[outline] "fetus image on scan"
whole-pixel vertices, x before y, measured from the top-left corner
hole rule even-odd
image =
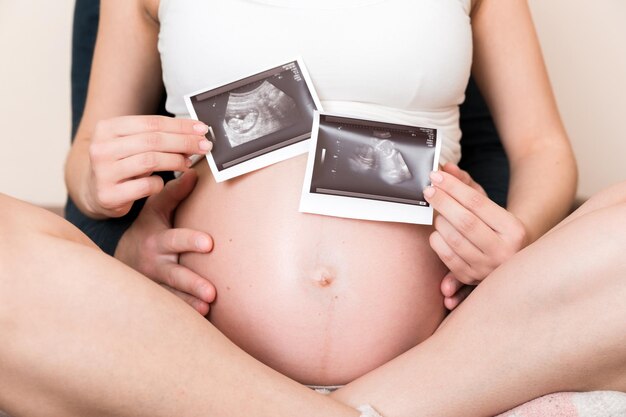
[[[354,171],[362,173],[372,170],[376,168],[376,154],[373,146],[367,145],[359,145],[352,156],[349,160],[350,168]]]
[[[350,166],[352,170],[361,173],[374,170],[379,175],[381,179],[390,184],[398,184],[412,178],[410,171],[400,151],[397,150],[392,142],[387,139],[391,137],[391,132],[373,131],[374,138],[370,139],[370,144],[365,144],[357,146],[349,161]]]
[[[294,100],[278,88],[267,81],[263,81],[258,87],[251,91],[239,93],[232,91],[229,95],[223,126],[231,146],[235,147],[294,125],[298,121],[299,111]]]
[[[374,148],[377,152],[379,156],[379,174],[383,180],[391,184],[397,184],[412,178],[412,176],[406,163],[402,155],[395,147],[391,141],[387,140],[373,139],[376,142]]]

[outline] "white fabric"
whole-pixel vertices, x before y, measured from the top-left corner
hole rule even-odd
[[[592,391],[590,392],[562,392],[550,394],[541,397],[523,404],[507,412],[498,415],[497,417],[533,417],[540,416],[563,417],[622,417],[626,416],[626,393],[611,391]]]
[[[622,417],[626,416],[626,393],[610,391],[596,391],[592,392],[577,393],[573,395],[573,402],[577,408],[579,413],[579,417]]]
[[[189,117],[182,96],[200,89],[220,85],[286,62],[297,57],[302,57],[308,69],[325,111],[401,124],[420,125],[438,128],[443,139],[441,160],[456,162],[460,159],[459,105],[464,99],[464,93],[470,72],[472,53],[471,25],[469,15],[471,0],[166,0],[161,0],[159,15],[160,25],[159,44],[165,85],[168,93],[167,110],[179,117]]]
[[[362,405],[357,408],[357,411],[361,412],[361,416],[359,417],[382,417],[374,408],[369,405]]]

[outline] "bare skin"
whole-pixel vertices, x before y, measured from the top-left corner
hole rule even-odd
[[[94,217],[118,215],[135,199],[158,192],[163,184],[150,173],[178,164],[185,170],[184,159],[191,146],[200,149],[201,138],[190,139],[187,128],[163,130],[155,120],[129,116],[154,113],[162,86],[159,54],[156,48],[159,30],[158,0],[112,0],[102,3],[100,27],[85,112],[67,163],[67,184],[71,195],[80,209]],[[497,212],[506,225],[500,234],[518,236],[521,224],[524,234],[522,244],[511,247],[508,256],[534,240],[561,219],[569,208],[575,191],[576,171],[571,149],[557,111],[526,2],[522,0],[507,2],[485,0],[474,3],[471,15],[475,49],[474,74],[492,109],[511,164],[511,184],[508,209]],[[160,229],[146,227],[153,222],[142,222],[123,238],[115,255],[159,283],[177,282],[181,285],[173,291],[186,293],[185,299],[204,315],[212,300],[207,291],[185,291],[186,288],[202,288],[210,285],[208,279],[188,269],[179,269],[175,278],[168,274],[173,266],[160,260],[174,258],[185,252],[207,253],[210,244],[199,248],[193,245],[180,243],[162,251],[152,249],[168,247],[164,244],[146,245],[147,241],[165,239]],[[468,258],[457,251],[445,237],[454,235],[449,228],[432,248],[450,270],[442,284],[446,307],[454,308],[469,291],[462,285],[480,282],[495,266],[492,256]],[[138,177],[127,173],[111,181],[107,162],[115,161],[115,146],[102,146],[122,141],[117,133],[122,120],[133,125],[134,141],[148,141],[147,146],[131,157],[146,162],[143,174]],[[181,242],[192,242],[201,237],[209,242],[212,231],[180,229]],[[443,213],[435,229],[456,224],[453,213]],[[148,140],[157,133],[179,144],[165,149],[162,141]],[[497,243],[500,237],[485,226],[485,238]],[[164,265],[162,269],[148,270],[142,265]],[[462,262],[448,262],[452,251]],[[118,196],[113,204],[106,196]],[[131,253],[141,254],[140,262],[134,262],[138,258]],[[114,193],[121,188],[125,193]]]
[[[366,398],[388,416],[417,415],[452,415],[462,410],[467,415],[490,415],[545,393],[563,389],[624,388],[624,382],[613,377],[612,370],[623,372],[624,354],[616,347],[624,341],[614,335],[624,334],[624,310],[618,308],[611,311],[617,319],[598,333],[592,316],[604,313],[603,306],[614,303],[615,293],[623,298],[622,267],[611,245],[624,243],[617,234],[609,245],[601,236],[593,242],[598,251],[606,245],[606,256],[572,270],[561,269],[583,247],[574,245],[559,253],[553,248],[572,240],[572,235],[590,234],[599,221],[607,233],[622,231],[623,202],[590,214],[549,235],[550,243],[533,245],[492,273],[493,268],[467,282],[452,264],[448,266],[458,283],[470,283],[494,275],[494,283],[480,289],[433,337],[380,368],[361,377],[335,395],[353,405]],[[513,175],[509,212],[498,212],[507,225],[505,235],[517,234],[520,221],[525,229],[524,244],[536,239],[566,212],[574,190],[575,174],[571,152],[561,125],[540,56],[525,3],[485,1],[472,13],[476,47],[475,73],[492,107],[497,105],[496,118],[512,163]],[[72,193],[94,217],[115,214],[120,207],[104,206],[91,194],[91,181],[99,176],[87,156],[100,119],[120,121],[117,117],[153,112],[152,94],[160,83],[155,44],[158,31],[155,2],[110,1],[103,8],[102,36],[98,42],[90,96],[78,140],[68,163],[68,171],[75,174],[67,181]],[[445,178],[434,194],[445,198],[432,203],[453,227],[455,214],[446,210],[452,200],[472,212],[472,198],[454,197]],[[212,405],[239,411],[241,396],[231,391],[233,379],[222,379],[226,366],[210,374],[219,382],[204,386],[207,393],[214,389],[225,395],[224,405]],[[601,278],[592,282],[599,289],[564,303],[549,303],[565,294],[559,289],[588,284],[589,276],[575,273],[592,271]],[[520,378],[509,381],[507,395],[491,395],[484,404],[472,405],[478,393],[466,387],[481,387],[481,392],[502,393],[501,369],[513,369]],[[86,399],[83,408],[111,409],[110,399]],[[465,255],[448,244],[453,254],[443,252],[442,246],[434,250],[444,262]],[[60,308],[64,316],[49,316],[49,328],[59,328],[72,314]],[[554,364],[554,354],[570,349],[570,354],[560,357],[558,380],[545,364]],[[178,350],[170,344],[144,365],[157,367],[166,356],[165,351]],[[163,389],[154,374],[146,376],[146,384],[157,397]],[[212,356],[212,340],[197,340],[207,345],[186,354]],[[142,288],[129,291],[145,309],[150,304]],[[132,364],[132,355],[111,357],[106,364]],[[139,322],[132,337],[142,340],[142,312],[133,310]],[[584,361],[597,346],[606,362]],[[2,354],[13,364],[28,360],[13,351]],[[160,191],[158,186],[127,196],[129,200]],[[522,340],[526,349],[514,358],[509,353],[521,343],[523,335],[533,341]],[[189,375],[182,385],[208,382]],[[581,332],[593,335],[571,349]],[[13,366],[10,370],[21,381],[30,380]],[[513,342],[502,345],[509,351],[498,347],[502,333]],[[466,357],[479,358],[489,351],[489,361],[467,361]],[[544,271],[540,267],[548,253],[553,260]],[[512,44],[519,45],[520,56],[510,56]],[[220,234],[219,239],[227,233],[217,229],[194,232]],[[24,389],[13,397],[25,401],[29,393]],[[197,398],[189,401],[188,408],[202,407]],[[115,325],[104,328],[105,334],[116,335]],[[145,173],[146,178],[161,165],[152,165]],[[112,57],[120,57],[127,66],[118,66]],[[230,357],[232,345],[219,353]],[[42,291],[34,284],[28,296]],[[260,388],[257,384],[246,393],[253,395]],[[551,340],[555,329],[560,329],[558,340]],[[76,269],[84,273],[89,265],[81,264]],[[146,334],[149,340],[161,346],[152,334]],[[485,222],[487,239],[494,237]],[[58,278],[53,284],[72,285]],[[187,147],[172,153],[186,155]],[[171,329],[176,338],[188,337]],[[14,276],[27,272],[16,267]],[[263,237],[260,233],[252,239],[259,243]],[[177,323],[187,321],[183,316],[176,316]],[[230,368],[245,373],[245,366]],[[267,170],[265,175],[274,175],[280,171]],[[88,373],[77,368],[74,376]],[[423,235],[423,252],[429,248]],[[531,387],[521,381],[537,381]],[[240,292],[250,302],[250,293]],[[56,345],[50,338],[44,346]],[[534,267],[529,278],[526,267]],[[266,314],[267,304],[258,309]],[[449,232],[437,230],[443,238]],[[470,265],[476,271],[484,265]],[[300,401],[299,394],[292,392],[296,401]],[[122,209],[129,201],[119,201]],[[39,395],[38,387],[29,394]],[[8,406],[18,407],[17,399]],[[527,320],[539,314],[540,320]],[[55,301],[64,303],[61,294]],[[187,251],[172,249],[173,254]],[[353,311],[345,318],[354,319]],[[142,240],[140,232],[133,239]],[[76,385],[72,395],[81,390]],[[170,382],[179,383],[174,375]],[[202,363],[212,371],[211,364]]]
[[[569,390],[626,390],[626,310],[624,306],[626,269],[621,248],[626,245],[626,182],[599,194],[561,225],[517,255],[490,276],[430,339],[336,392],[332,398],[320,396],[253,360],[181,301],[122,264],[101,253],[80,232],[56,216],[1,195],[0,205],[4,214],[0,219],[0,326],[5,342],[0,345],[0,407],[13,415],[72,416],[208,415],[329,416],[355,416],[359,414],[334,401],[355,405],[369,402],[386,417],[467,415],[471,417],[491,416],[546,393]]]
[[[427,341],[337,392],[335,398],[351,402],[366,398],[388,416],[407,416],[466,415],[491,416],[546,393],[563,391],[626,390],[626,309],[622,301],[626,293],[624,282],[626,267],[621,255],[626,239],[626,183],[621,183],[598,194],[553,230],[494,271]],[[415,407],[414,398],[427,399]],[[398,381],[390,384],[380,384],[383,379]],[[443,186],[435,192],[452,192]],[[441,372],[445,369],[454,369],[454,373]]]
[[[57,216],[0,194],[0,204],[3,214],[0,221],[0,327],[3,337],[0,349],[0,408],[14,417],[33,416],[197,416],[320,416],[357,417],[357,411],[321,396],[259,363],[239,349],[182,301],[120,262],[104,254],[77,229]],[[31,253],[28,261],[22,256]]]
[[[335,385],[347,383],[390,360],[429,337],[446,315],[439,286],[446,269],[427,244],[432,229],[427,226],[362,221],[298,213],[298,207],[306,160],[304,155],[235,180],[217,184],[213,179],[206,164],[198,164],[199,181],[195,190],[177,210],[175,226],[204,231],[211,231],[215,244],[211,254],[186,254],[181,257],[181,264],[212,281],[218,294],[209,314],[210,321],[242,348],[273,368],[303,383],[318,385]]]
[[[502,100],[505,111],[497,115],[498,124],[504,126],[503,140],[512,157],[513,177],[510,210],[505,211],[464,181],[452,181],[455,176],[445,172],[433,175],[433,183],[445,181],[454,185],[455,193],[440,192],[431,202],[438,212],[434,228],[364,222],[298,214],[297,210],[305,163],[304,157],[282,162],[228,183],[216,184],[205,165],[199,167],[199,186],[178,210],[175,226],[211,233],[217,244],[210,255],[190,254],[181,256],[181,264],[212,281],[219,294],[210,314],[211,321],[235,342],[258,359],[300,382],[321,385],[343,384],[379,366],[427,338],[444,317],[438,287],[454,285],[453,297],[463,288],[462,284],[476,285],[501,264],[548,229],[563,213],[563,202],[571,201],[573,176],[569,168],[571,154],[553,101],[528,13],[524,7],[499,6],[487,1],[474,11],[475,44],[488,43],[487,34],[504,33],[512,43],[525,39],[522,57],[533,69],[528,77],[536,109],[545,113],[527,123],[516,116],[531,111],[522,95],[529,93],[501,77],[479,77],[480,82],[488,83],[487,97],[494,101]],[[494,50],[477,48],[478,66],[484,61],[520,80],[527,80],[517,67],[511,67],[506,54],[495,53],[505,45],[494,45]],[[509,17],[512,8],[527,15],[510,28],[491,25],[492,20]],[[558,185],[552,175],[563,170],[565,182]],[[329,276],[323,288],[313,288],[322,275]],[[534,197],[536,190],[554,187],[539,198]],[[500,91],[509,91],[514,98],[502,99]],[[547,183],[539,184],[539,175],[547,175]],[[440,259],[451,273],[442,268]],[[525,172],[523,182],[518,174]]]

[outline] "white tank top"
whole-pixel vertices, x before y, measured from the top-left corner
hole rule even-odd
[[[158,46],[161,56],[164,83],[167,91],[167,110],[178,117],[189,117],[182,96],[203,88],[223,84],[300,57],[304,60],[325,111],[400,124],[419,125],[438,128],[443,141],[441,162],[459,162],[460,155],[459,109],[469,77],[472,58],[472,40],[470,16],[471,0],[161,0],[159,11],[160,29]]]

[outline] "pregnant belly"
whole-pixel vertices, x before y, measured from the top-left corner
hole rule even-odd
[[[430,227],[393,223],[372,222],[299,213],[298,208],[306,160],[304,155],[220,184],[215,183],[205,162],[198,164],[199,180],[194,192],[178,209],[175,221],[177,227],[187,227],[208,232],[214,237],[214,250],[209,254],[184,254],[180,262],[210,280],[217,288],[217,300],[211,305],[210,321],[235,343],[265,364],[302,383],[321,385],[332,385],[346,383],[392,359],[430,336],[445,316],[439,285],[446,270],[428,246]]]

